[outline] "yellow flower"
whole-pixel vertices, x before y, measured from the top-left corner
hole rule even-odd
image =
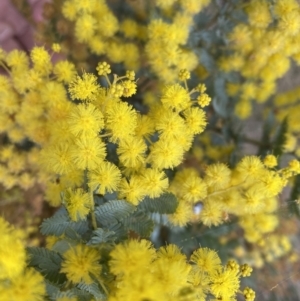
[[[181,193],[183,199],[188,202],[195,203],[204,199],[207,195],[207,186],[205,182],[199,177],[196,175],[191,174],[180,186],[180,195]]]
[[[273,155],[270,154],[268,155],[264,158],[263,162],[266,167],[271,168],[276,167],[278,163],[277,162],[277,158]]]
[[[150,241],[143,239],[139,241],[137,240],[129,240],[124,243],[116,245],[114,249],[111,251],[110,256],[111,258],[109,262],[110,270],[113,274],[118,275],[127,275],[133,273],[142,268],[149,267],[152,263],[156,256],[156,253]]]
[[[82,170],[86,169],[86,168],[90,170],[95,169],[102,163],[106,155],[106,151],[105,144],[98,137],[90,138],[83,137],[76,139],[75,143],[72,147],[71,152],[71,159],[77,168]]]
[[[76,72],[75,65],[72,63],[68,61],[59,61],[54,65],[53,72],[56,77],[58,81],[63,82],[67,84],[71,82],[74,78],[76,74]]]
[[[75,35],[79,42],[85,42],[92,38],[96,29],[97,21],[93,16],[88,14],[85,14],[80,16],[76,19],[75,30]]]
[[[58,174],[62,174],[67,173],[73,170],[74,166],[73,162],[71,158],[71,150],[68,144],[63,142],[59,144],[50,145],[41,152],[41,162],[47,169],[48,170]]]
[[[227,188],[228,185],[231,178],[231,171],[225,164],[221,163],[215,163],[217,164],[212,164],[207,167],[205,171],[205,177],[204,179],[206,183],[211,189],[215,190]]]
[[[103,195],[107,192],[111,193],[117,190],[118,187],[121,179],[121,173],[119,169],[113,164],[109,162],[104,161],[104,162],[100,164],[97,168],[89,172],[88,176],[89,178],[89,185],[91,189],[94,189],[99,186],[98,190],[98,194],[99,193]]]
[[[169,168],[173,168],[180,164],[182,162],[184,153],[183,148],[179,147],[175,140],[159,140],[159,141],[155,143],[152,145],[150,154],[148,158],[152,165],[152,167],[159,169]]]
[[[41,301],[45,300],[46,291],[45,284],[43,276],[32,268],[26,270],[21,274],[15,278],[8,284],[8,283],[0,285],[0,300],[3,301],[9,300],[12,301]]]
[[[16,231],[0,216],[0,233],[1,237],[0,254],[0,280],[13,279],[19,276],[22,272],[25,267],[26,261],[26,255],[25,248],[22,242],[18,236]],[[14,252],[11,251],[14,250]]]
[[[100,254],[97,249],[92,248],[85,245],[79,244],[78,246],[72,247],[63,254],[64,261],[62,263],[61,272],[66,274],[67,278],[74,283],[85,282],[86,284],[90,284],[94,282],[94,280],[91,275],[99,279],[102,268],[99,262],[100,258],[101,258]]]
[[[99,89],[96,76],[90,73],[83,73],[82,78],[80,76],[76,76],[76,79],[72,81],[69,85],[69,91],[72,99],[75,100],[77,99],[85,101],[91,101],[96,99]]]
[[[124,102],[117,101],[110,104],[107,109],[105,116],[106,120],[106,128],[112,132],[112,136],[111,138],[112,142],[117,142],[120,140],[127,138],[134,133],[137,123],[137,114],[135,110],[134,110],[132,106]]]
[[[103,115],[100,110],[99,110],[92,104],[81,104],[74,106],[68,116],[68,122],[71,132],[76,136],[82,135],[86,137],[96,136],[104,127],[104,119]]]
[[[193,107],[184,111],[183,114],[185,118],[185,121],[187,125],[187,130],[194,135],[197,134],[202,133],[207,124],[205,112],[199,108],[195,107]]]
[[[190,96],[187,90],[182,87],[182,86],[178,84],[173,84],[175,85],[168,85],[163,89],[161,99],[162,104],[167,108],[175,109],[175,110],[179,112],[187,108],[190,104]]]
[[[134,168],[138,166],[142,163],[144,162],[145,150],[146,152],[147,146],[142,138],[130,137],[129,138],[120,140],[117,152],[120,161],[125,167]]]
[[[144,188],[146,194],[151,198],[159,197],[168,187],[168,179],[165,174],[164,172],[157,170],[149,168],[148,168],[143,171],[141,178],[141,182]]]
[[[213,199],[206,199],[203,203],[203,207],[200,213],[199,217],[201,222],[205,225],[209,227],[213,226],[212,225],[216,226],[222,223],[223,219],[223,212],[221,204]]]
[[[210,290],[213,295],[218,298],[227,299],[228,299],[234,296],[237,292],[239,288],[240,283],[239,278],[236,272],[236,271],[229,269],[224,269],[223,271],[219,270],[210,275],[211,281]]]
[[[215,251],[208,248],[200,248],[196,250],[195,250],[191,256],[190,260],[196,264],[199,268],[202,271],[207,273],[211,275],[220,270],[221,266],[221,261],[218,255]]]
[[[141,202],[146,194],[143,187],[142,186],[142,182],[139,176],[132,175],[129,181],[127,179],[123,178],[120,183],[119,188],[119,198],[125,198],[126,200],[134,205],[138,205],[139,202]]]
[[[69,189],[65,191],[63,201],[66,208],[71,219],[71,220],[76,221],[80,220],[85,218],[89,212],[90,203],[91,201],[90,196],[88,193],[84,193],[83,189],[79,189],[73,190],[70,187]]]

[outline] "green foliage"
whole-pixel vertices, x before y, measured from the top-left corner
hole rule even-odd
[[[114,242],[116,238],[116,233],[113,231],[107,230],[101,229],[103,228],[99,228],[95,230],[94,230],[91,238],[87,244],[94,245],[104,243],[112,243]]]
[[[141,237],[145,238],[149,237],[154,227],[154,222],[150,219],[149,215],[145,213],[140,211],[136,211],[129,217],[124,220],[124,225],[125,229],[133,231]]]
[[[98,223],[104,226],[108,226],[109,225],[118,223],[121,220],[127,217],[131,214],[136,210],[136,207],[128,202],[124,200],[113,200],[115,201],[110,201],[104,204],[105,205],[98,206],[95,210],[96,219]]]
[[[97,301],[100,300],[106,300],[106,296],[105,295],[101,290],[97,283],[95,282],[91,284],[87,284],[80,282],[77,286],[81,291],[85,291],[92,295]]]
[[[35,247],[28,247],[27,250],[29,257],[29,266],[35,267],[39,271],[45,276],[45,278],[53,283],[61,283],[65,281],[66,277],[62,274],[59,273],[61,266],[62,261],[62,257],[57,252],[43,248]]]
[[[280,125],[275,136],[273,144],[273,154],[276,156],[280,156],[283,154],[284,150],[284,146],[286,142],[286,135],[288,131],[288,122],[287,118],[284,118],[284,119]]]
[[[67,212],[64,208],[61,208],[60,210],[55,213],[52,217],[44,220],[41,226],[41,233],[44,235],[48,235],[61,236],[61,235],[66,233],[72,237],[76,234],[77,238],[77,234],[81,235],[85,233],[89,229],[86,221],[82,220],[82,221],[75,222],[70,219]]]
[[[137,209],[139,210],[143,210],[146,212],[155,213],[166,214],[170,214],[174,213],[176,209],[178,204],[178,200],[176,198],[174,194],[168,192],[163,194],[160,197],[156,198],[151,198],[147,197],[138,205]]]

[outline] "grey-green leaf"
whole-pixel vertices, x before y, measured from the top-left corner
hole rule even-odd
[[[37,247],[27,247],[27,251],[29,255],[29,260],[28,265],[34,267],[42,273],[45,277],[45,278],[54,283],[62,283],[66,281],[66,278],[64,274],[60,274],[61,265],[62,261],[62,257],[57,252],[43,248]]]
[[[162,194],[160,197],[156,198],[151,198],[147,197],[138,205],[138,209],[140,209],[146,212],[153,213],[167,214],[171,214],[175,212],[178,205],[178,201],[175,195],[169,192]]]
[[[118,223],[118,221],[119,221],[127,217],[131,214],[136,210],[136,207],[130,203],[124,200],[112,200],[96,208],[95,213],[97,222],[102,225],[105,226]]]
[[[116,235],[114,231],[107,230],[101,229],[103,228],[99,228],[95,230],[94,229],[92,236],[92,237],[88,243],[86,244],[90,245],[94,245],[109,242],[109,243],[113,243],[115,240],[116,239]]]

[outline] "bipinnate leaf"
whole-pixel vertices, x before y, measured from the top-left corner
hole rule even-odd
[[[86,220],[82,220],[77,222],[71,221],[66,210],[62,207],[59,211],[56,212],[53,216],[49,218],[44,220],[41,226],[41,233],[44,235],[49,235],[60,236],[66,232],[66,230],[68,234],[70,228],[71,229],[80,235],[84,234],[85,232],[89,230],[88,222]]]
[[[123,221],[125,229],[133,231],[141,237],[148,238],[151,233],[152,232],[154,227],[154,223],[152,219],[150,219],[149,215],[144,212],[140,211],[137,211]]]
[[[116,235],[114,231],[112,231],[100,228],[97,228],[97,229],[93,231],[92,237],[88,243],[86,244],[90,245],[94,245],[104,243],[112,243],[115,241],[116,237]]]
[[[97,283],[95,282],[91,284],[87,284],[82,282],[77,285],[77,286],[79,289],[85,291],[94,296],[95,300],[99,301],[102,300],[106,300],[106,296],[102,291]]]
[[[96,208],[95,211],[96,219],[98,223],[104,226],[108,226],[109,225],[118,223],[121,220],[127,217],[131,214],[136,210],[136,207],[130,203],[124,200],[112,200]]]
[[[35,268],[43,274],[45,278],[54,283],[62,283],[66,281],[66,278],[64,274],[60,274],[61,265],[62,261],[62,257],[57,252],[43,248],[37,247],[28,247],[27,250],[29,256],[29,260],[28,265]]]
[[[140,209],[146,212],[150,213],[171,214],[175,212],[178,204],[178,201],[175,195],[169,192],[162,194],[160,197],[156,198],[151,198],[147,197],[138,205],[138,209]]]
[[[274,146],[273,151],[273,155],[276,156],[280,156],[282,155],[284,150],[284,146],[286,142],[286,135],[288,131],[288,122],[287,118],[284,118],[284,119],[280,125],[275,137],[273,144]]]

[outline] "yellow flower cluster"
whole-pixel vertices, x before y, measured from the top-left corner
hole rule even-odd
[[[26,268],[26,253],[24,244],[20,235],[20,233],[11,226],[0,216],[0,233],[2,242],[0,248],[0,300],[5,301],[9,300],[16,301],[43,301],[46,294],[46,291],[43,276],[32,268]]]
[[[282,77],[290,68],[292,57],[297,63],[300,51],[298,40],[300,36],[299,5],[296,0],[287,1],[279,0],[272,3],[266,0],[251,0],[245,6],[243,11],[247,16],[247,20],[243,23],[236,24],[233,29],[227,36],[229,45],[227,49],[230,53],[223,56],[219,59],[219,68],[226,72],[239,72],[243,79],[240,84],[228,83],[228,91],[229,95],[236,95],[239,101],[235,109],[236,115],[243,119],[250,116],[252,110],[251,105],[251,101],[264,102],[276,92],[276,80]]]
[[[278,218],[275,213],[278,203],[276,198],[278,195],[287,184],[289,178],[300,173],[300,166],[298,160],[292,160],[287,167],[275,170],[273,167],[277,165],[276,158],[270,155],[264,159],[265,164],[257,156],[245,156],[232,170],[222,163],[217,163],[206,166],[203,172],[204,176],[200,176],[197,170],[192,168],[188,169],[183,169],[176,174],[174,180],[171,182],[169,190],[176,195],[179,200],[179,205],[175,213],[170,215],[169,219],[173,224],[181,226],[185,225],[190,222],[201,222],[207,226],[218,225],[225,222],[229,213],[239,217],[239,222],[245,232],[245,238],[250,242],[256,242],[260,240],[263,234],[272,232],[278,226]],[[199,204],[201,204],[199,211]]]
[[[149,241],[143,240],[139,241],[135,240],[131,240],[125,243],[117,245],[110,254],[111,258],[109,262],[110,270],[115,276],[115,280],[109,300],[111,301],[124,300],[140,300],[144,299],[159,300],[174,300],[174,298],[181,300],[206,300],[206,296],[211,294],[219,300],[233,300],[238,292],[240,285],[240,277],[246,276],[243,273],[247,265],[240,266],[235,262],[235,268],[230,267],[233,265],[222,266],[221,261],[216,252],[207,248],[200,248],[194,251],[190,258],[189,263],[186,256],[182,254],[177,246],[172,244],[155,250]],[[245,289],[249,295],[247,300],[251,300],[249,296],[255,294],[249,287]]]

